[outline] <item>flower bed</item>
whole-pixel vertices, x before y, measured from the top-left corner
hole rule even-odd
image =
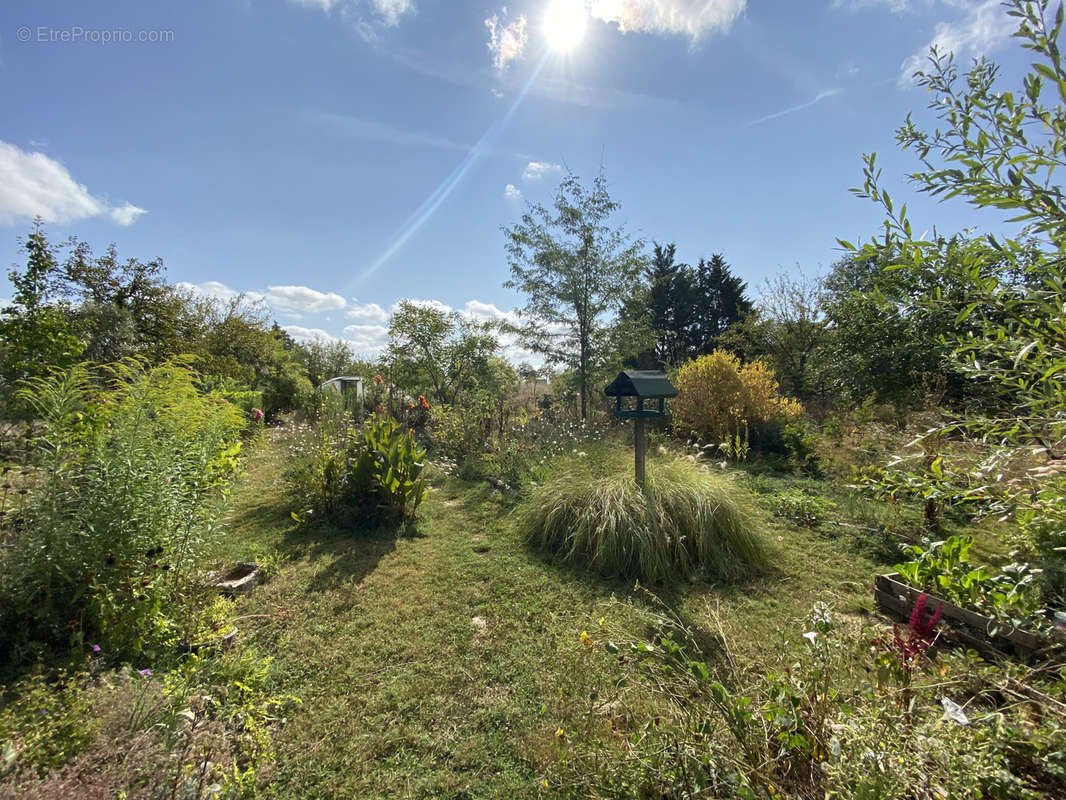
[[[1011,654],[1026,661],[1033,661],[1066,642],[1066,638],[1060,630],[1047,635],[1015,627],[1001,621],[961,607],[903,583],[898,572],[876,576],[874,594],[875,603],[891,617],[904,621],[908,620],[920,595],[926,594],[926,607],[942,606],[941,619],[946,628],[945,639],[973,649],[987,658],[1002,658]]]

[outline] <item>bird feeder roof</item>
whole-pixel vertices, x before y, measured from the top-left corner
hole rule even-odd
[[[665,398],[674,397],[679,393],[663,372],[652,370],[624,370],[618,374],[614,381],[605,388],[605,395],[612,397]]]

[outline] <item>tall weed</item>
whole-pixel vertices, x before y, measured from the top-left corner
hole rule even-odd
[[[117,657],[161,648],[177,636],[196,548],[218,519],[215,501],[239,465],[242,412],[223,398],[198,391],[195,373],[180,363],[150,369],[134,362],[110,367],[104,385],[92,381],[84,365],[27,383],[20,394],[37,417],[32,485],[22,508],[2,519],[11,548],[0,557],[1,649],[15,661],[66,646],[81,650],[95,643]]]

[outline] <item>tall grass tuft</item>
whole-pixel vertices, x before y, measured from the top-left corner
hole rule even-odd
[[[616,454],[602,460],[574,459],[559,465],[547,481],[538,487],[519,510],[519,526],[528,543],[556,554],[564,561],[581,564],[603,574],[635,578],[648,583],[705,572],[713,579],[727,581],[741,579],[767,567],[770,550],[758,532],[758,518],[744,492],[723,476],[714,474],[683,458],[648,462],[645,491],[636,488],[630,460]]]

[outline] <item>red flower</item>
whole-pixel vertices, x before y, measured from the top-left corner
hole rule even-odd
[[[379,404],[375,406],[375,412],[380,413],[385,413],[386,409],[384,405]]]
[[[374,377],[374,381],[379,384],[384,384],[384,381],[380,374],[375,374]]]
[[[423,408],[428,409],[429,405],[426,399],[423,395],[418,395],[418,401]]]
[[[416,406],[412,403],[410,404],[409,405],[409,409],[414,409],[415,407]]]
[[[921,593],[918,597],[909,620],[909,625],[915,635],[925,641],[931,641],[934,637],[934,631],[940,619],[944,603],[939,603],[936,609],[927,619],[925,613],[926,609],[927,597],[926,593]]]

